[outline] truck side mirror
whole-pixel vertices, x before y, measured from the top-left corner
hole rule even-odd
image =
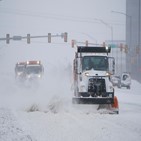
[[[113,57],[108,57],[109,67],[109,73],[113,75],[114,73],[115,75],[115,58]]]

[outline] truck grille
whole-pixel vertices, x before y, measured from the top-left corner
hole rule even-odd
[[[88,92],[89,92],[91,96],[95,97],[99,96],[103,96],[103,98],[106,92],[106,90],[105,79],[104,79],[101,77],[93,77],[95,78],[91,78],[89,79],[88,88]]]

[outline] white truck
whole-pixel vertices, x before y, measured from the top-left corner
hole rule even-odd
[[[22,79],[23,81],[24,76],[25,66],[26,62],[17,62],[15,66],[15,77],[16,79],[21,81]]]
[[[41,65],[41,61],[32,60],[34,61],[30,61],[20,62],[16,63],[15,70],[15,74],[16,80],[20,81],[21,82],[25,82],[27,80],[37,80],[41,78],[44,72],[44,69],[42,63]]]
[[[43,73],[44,73],[44,69],[42,63],[41,65],[41,61],[27,61],[25,65],[25,71],[24,71],[26,79],[30,80],[34,80],[42,77]]]
[[[115,71],[115,60],[113,57],[109,57],[108,54],[110,53],[111,49],[110,47],[93,47],[79,46],[78,45],[77,50],[73,64],[74,84],[74,95],[71,101],[75,104],[88,104],[111,105],[110,107],[117,113],[119,112],[118,103],[117,97],[114,94],[114,89],[112,84],[110,80],[110,75],[113,75]]]

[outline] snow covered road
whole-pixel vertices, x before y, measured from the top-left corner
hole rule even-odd
[[[70,66],[65,57],[60,61],[58,65],[48,65],[57,61],[60,56],[56,57],[56,61],[48,62],[46,64],[46,60],[52,60],[47,58],[46,57],[47,52],[43,50],[45,53],[45,58],[43,58],[45,66],[45,72],[43,80],[38,87],[31,89],[17,84],[14,77],[13,66],[17,59],[16,56],[13,60],[14,52],[11,58],[6,57],[2,60],[7,63],[2,63],[3,67],[0,71],[0,87],[1,85],[0,92],[0,141],[43,141],[110,141],[139,141],[141,138],[141,84],[132,79],[131,89],[129,90],[123,88],[121,89],[115,88],[115,94],[118,98],[119,102],[119,115],[107,114],[99,114],[105,112],[105,111],[100,112],[96,110],[98,105],[93,105],[75,106],[71,104],[71,100],[72,92],[70,88],[72,82],[70,78],[68,80],[68,76],[70,76]],[[8,70],[5,65],[5,64],[10,62],[12,61]],[[11,52],[7,48],[7,52]],[[41,49],[35,48],[39,51]]]
[[[89,111],[89,106],[87,112],[83,110],[76,110],[75,108],[67,111],[63,111],[56,113],[51,112],[51,111],[46,113],[38,111],[39,112],[29,112],[31,113],[23,112],[18,112],[18,116],[21,118],[19,119],[25,121],[24,126],[28,126],[28,127],[32,132],[35,137],[38,141],[44,141],[48,140],[55,141],[59,141],[63,140],[72,141],[82,140],[83,141],[87,140],[92,141],[96,140],[97,141],[113,141],[111,140],[120,141],[118,140],[125,141],[131,141],[135,140],[136,141],[140,139],[141,137],[141,107],[140,105],[132,104],[121,103],[120,106],[120,114],[118,115],[100,114],[91,109],[91,111]]]
[[[25,94],[19,94],[19,92],[17,88],[18,93],[10,96],[9,94],[1,95],[3,97],[3,101],[1,98],[0,119],[0,141],[31,141],[29,140],[46,141],[48,140],[53,141],[79,141],[77,140],[86,141],[114,141],[137,141],[141,139],[141,95],[140,93],[141,89],[141,85],[135,81],[133,81],[131,90],[114,88],[119,101],[120,111],[119,115],[114,114],[105,114],[105,111],[97,112],[97,105],[72,105],[70,101],[71,101],[71,97],[61,96],[52,96],[50,100],[44,99],[46,95],[41,95],[39,100],[38,94],[34,93],[34,99],[32,98],[33,94],[29,95]]]
[[[8,116],[11,111],[7,110],[5,111],[6,119],[5,131],[10,130],[9,126],[13,126],[16,131],[12,131],[2,136],[3,130],[3,125],[0,130],[1,131],[2,141],[14,138],[25,141],[32,140],[31,135],[38,141],[44,141],[48,140],[55,141],[63,141],[61,140],[70,141],[75,141],[79,140],[84,141],[88,140],[91,141],[113,141],[111,140],[120,141],[133,141],[133,140],[137,141],[141,139],[141,105],[139,101],[141,100],[141,95],[132,93],[133,89],[129,90],[123,89],[116,89],[116,93],[119,99],[120,111],[120,115],[102,114],[96,111],[97,106],[92,105],[84,106],[74,106],[70,104],[66,104],[65,100],[52,101],[53,108],[46,107],[38,109],[40,111],[28,112],[20,109],[15,109],[14,115],[16,119],[12,119],[13,117]],[[23,131],[32,134],[27,136]],[[17,123],[22,126],[22,130],[19,128]],[[136,93],[139,90],[136,88]],[[2,108],[0,112],[2,114]],[[133,82],[136,83],[138,82]]]
[[[28,133],[21,128],[21,126],[18,121],[15,117],[11,110],[9,109],[4,108],[0,108],[0,141],[35,141]]]

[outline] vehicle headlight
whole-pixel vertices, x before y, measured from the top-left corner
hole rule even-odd
[[[108,72],[107,71],[105,75],[107,76],[110,76],[110,73]]]
[[[21,73],[17,73],[17,75],[21,75]]]
[[[87,72],[86,71],[85,76],[89,76],[89,72]]]
[[[107,52],[109,48],[108,46],[105,47],[106,49]]]

